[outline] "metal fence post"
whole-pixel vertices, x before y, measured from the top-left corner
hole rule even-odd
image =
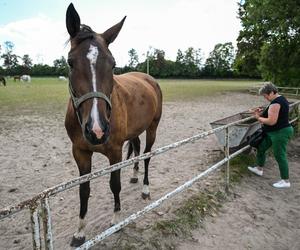
[[[299,103],[296,107],[297,117],[298,119],[296,124],[296,128],[295,131],[296,129],[295,133],[298,134],[300,133],[300,107]]]
[[[44,234],[45,248],[47,250],[53,250],[53,242],[51,226],[51,214],[50,210],[49,201],[48,197],[44,197],[46,198],[42,199],[41,204],[42,211],[43,227]]]
[[[226,165],[225,176],[225,191],[228,192],[229,192],[229,188],[230,174],[230,168],[229,151],[229,146],[230,148],[229,141],[229,127],[226,127],[225,132],[225,155],[228,160],[226,164],[228,165]]]
[[[35,203],[30,207],[31,218],[31,222],[33,245],[33,249],[36,250],[41,250],[41,244],[40,227],[40,223],[39,216],[38,205],[39,204]]]

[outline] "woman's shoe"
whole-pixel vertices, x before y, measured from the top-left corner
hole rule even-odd
[[[254,167],[248,166],[248,170],[254,173],[259,176],[262,176],[263,174],[263,170],[260,170],[256,167]]]
[[[291,182],[287,182],[283,180],[281,180],[273,184],[273,187],[278,188],[289,188],[291,186],[290,183]]]

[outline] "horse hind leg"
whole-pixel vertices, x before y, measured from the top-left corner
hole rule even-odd
[[[129,141],[129,145],[127,157],[127,161],[129,159],[133,151],[134,151],[134,153],[135,157],[139,155],[140,153],[140,141],[139,137],[137,137]],[[132,178],[130,179],[130,183],[136,183],[138,182],[138,178],[139,162],[135,162],[137,163],[134,163],[133,174]]]
[[[150,152],[155,141],[156,137],[156,132],[159,120],[157,121],[153,121],[152,123],[146,131],[146,146],[144,152],[145,153]],[[151,158],[148,158],[144,160],[144,169],[145,167],[143,185],[142,198],[145,199],[150,199],[149,183],[148,176],[148,170],[150,159]]]

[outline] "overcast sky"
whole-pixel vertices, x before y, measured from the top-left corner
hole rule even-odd
[[[217,43],[233,42],[234,46],[241,26],[237,14],[238,7],[237,0],[124,0],[72,0],[74,5],[81,18],[81,22],[90,26],[100,34],[118,22],[126,15],[127,19],[118,37],[110,47],[118,66],[122,66],[129,62],[128,51],[132,48],[137,50],[140,61],[144,60],[144,55],[150,46],[164,50],[168,59],[175,60],[178,49],[185,50],[189,47],[201,48],[205,58]],[[69,47],[65,45],[68,35],[65,25],[65,13],[70,1],[62,0],[0,0],[0,42],[1,46],[6,41],[11,41],[15,44],[14,53],[20,56],[28,53],[35,63],[46,63],[52,65],[53,60],[67,55]]]

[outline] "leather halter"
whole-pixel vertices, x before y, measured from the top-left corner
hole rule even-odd
[[[79,106],[84,102],[89,99],[94,98],[100,98],[106,101],[110,108],[111,109],[112,107],[110,99],[103,93],[101,92],[94,92],[96,91],[89,92],[79,97],[76,97],[70,81],[69,82],[69,91],[77,116],[80,124],[81,124],[81,120],[78,111]]]

